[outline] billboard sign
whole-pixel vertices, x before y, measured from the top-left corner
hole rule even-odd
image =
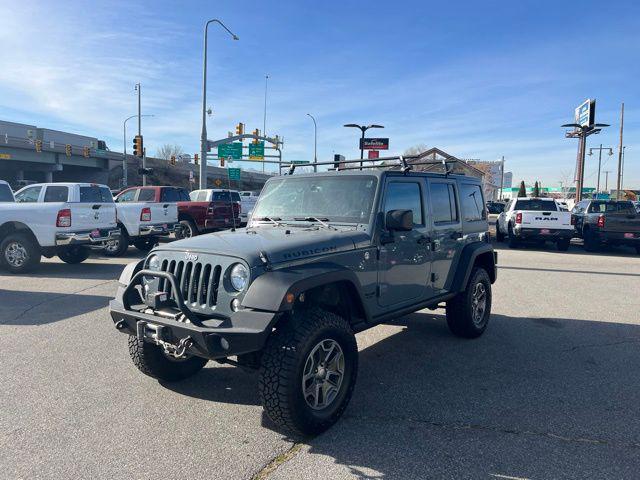
[[[364,150],[389,150],[389,138],[360,138],[360,148]]]
[[[580,126],[585,127],[592,126],[595,122],[595,100],[587,99],[575,109],[575,123],[579,124]]]
[[[368,159],[378,159],[379,157],[379,151],[377,150],[369,150],[368,153]]]

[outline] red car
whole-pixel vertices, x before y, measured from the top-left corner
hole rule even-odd
[[[186,188],[167,186],[141,186],[127,188],[118,194],[119,199],[125,192],[136,191],[132,201],[168,202],[177,203],[178,209],[178,218],[183,228],[179,238],[188,238],[209,231],[240,226],[240,216],[241,210],[239,197],[237,202],[232,199],[234,191],[224,190],[200,190],[192,192],[193,202]]]

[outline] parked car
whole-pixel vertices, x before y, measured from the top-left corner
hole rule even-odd
[[[195,202],[204,202],[210,204],[210,218],[206,228],[212,230],[226,229],[232,227],[239,227],[241,224],[241,215],[242,211],[241,198],[238,191],[223,189],[203,189],[201,190],[195,190],[190,193],[191,200]]]
[[[571,222],[571,213],[561,211],[553,198],[527,198],[523,197],[510,200],[496,221],[496,237],[499,242],[507,239],[510,248],[516,248],[524,241],[530,241],[541,243],[548,241],[555,242],[559,251],[566,251],[569,247],[570,241],[574,234],[574,228]]]
[[[640,213],[640,201],[632,201],[633,204],[637,212]]]
[[[250,191],[241,191],[239,192],[241,203],[241,211],[240,215],[241,225],[244,226],[248,223],[249,216],[255,206],[256,203],[259,196],[260,192]]]
[[[132,361],[142,373],[165,382],[176,382],[198,373],[210,359],[259,371],[259,396],[266,414],[278,425],[299,434],[316,434],[329,428],[344,412],[355,386],[358,364],[356,333],[405,314],[446,304],[446,321],[453,334],[467,338],[480,337],[487,327],[491,311],[492,285],[496,279],[496,256],[488,240],[486,212],[480,180],[464,176],[412,172],[406,170],[328,172],[275,177],[267,180],[246,230],[218,232],[158,246],[143,260],[127,265],[119,280],[119,289],[109,308],[115,328],[128,336],[128,348]]]
[[[489,214],[499,214],[503,212],[505,208],[505,204],[501,202],[492,201],[488,201],[486,205],[487,206],[487,210]]]
[[[0,203],[0,264],[13,273],[25,273],[35,268],[43,256],[50,258],[56,255],[64,262],[72,264],[83,262],[90,254],[90,246],[101,245],[106,241],[116,238],[119,234],[116,221],[116,208],[108,188],[103,185],[84,183],[52,183],[48,184],[34,184],[23,188],[15,194],[15,203]]]
[[[118,216],[118,226],[120,230],[120,237],[105,243],[104,254],[108,256],[119,256],[125,253],[131,244],[141,251],[148,252],[158,243],[160,237],[167,236],[173,233],[180,233],[181,227],[178,221],[178,209],[176,201],[156,201],[155,189],[147,189],[143,187],[131,187],[121,192],[115,199]]]
[[[597,251],[601,245],[626,245],[634,247],[640,255],[640,216],[631,201],[599,200],[583,200],[575,205],[572,214],[572,219],[577,235],[584,239],[584,246],[587,251]]]
[[[15,202],[14,194],[8,182],[0,180],[0,203],[10,202],[9,203]]]

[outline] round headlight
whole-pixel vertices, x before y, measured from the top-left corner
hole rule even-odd
[[[158,256],[156,255],[151,255],[148,260],[147,263],[147,268],[151,270],[158,270],[160,266],[160,260]]]
[[[230,273],[230,279],[232,287],[239,292],[245,288],[248,281],[249,273],[246,267],[239,263],[233,266]]]

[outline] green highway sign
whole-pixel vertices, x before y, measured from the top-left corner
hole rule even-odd
[[[239,181],[241,177],[241,169],[239,168],[228,168],[228,176],[229,180],[235,180]]]
[[[226,159],[231,158],[234,160],[241,160],[242,156],[242,142],[234,142],[230,143],[218,145],[218,158],[222,158]]]
[[[249,143],[249,160],[264,160],[264,142],[263,141],[256,143]]]
[[[309,162],[311,161],[299,160],[294,160],[289,163],[291,163],[297,165],[302,165],[311,163]]]

